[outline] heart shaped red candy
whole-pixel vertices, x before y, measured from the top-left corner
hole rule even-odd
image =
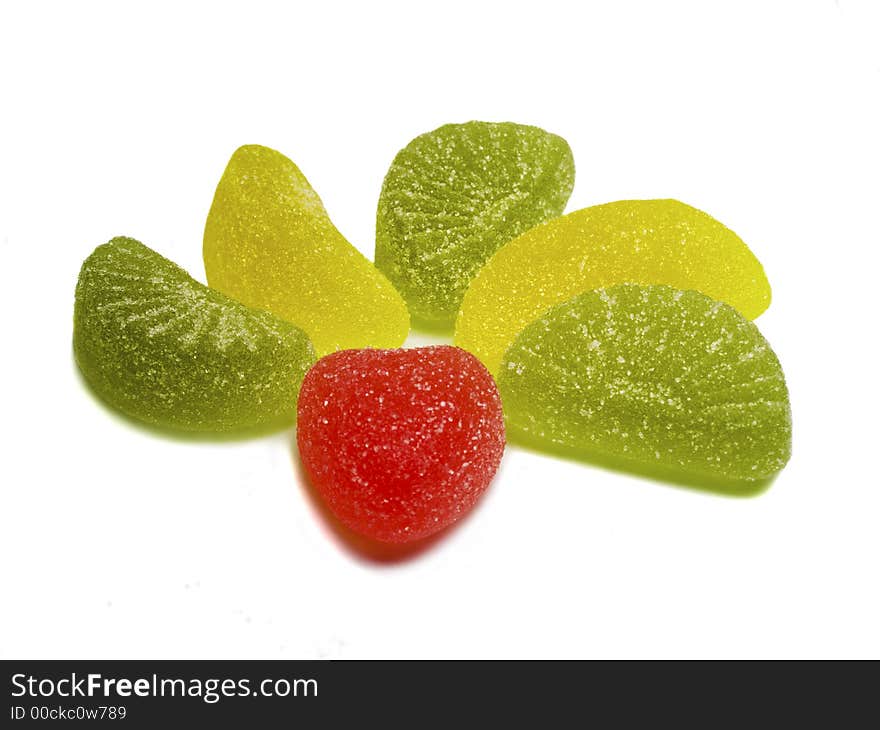
[[[334,515],[351,530],[381,542],[402,543],[422,539],[454,523],[474,506],[493,478],[502,457],[505,441],[501,402],[493,377],[473,355],[457,347],[435,346],[410,349],[383,350],[371,349],[341,351],[324,357],[306,374],[298,400],[297,440],[302,461],[309,478]]]

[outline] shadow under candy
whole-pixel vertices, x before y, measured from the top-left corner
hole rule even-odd
[[[775,480],[776,475],[758,480],[748,480],[727,478],[715,475],[695,474],[663,465],[656,465],[603,453],[583,448],[570,447],[545,441],[522,431],[514,426],[506,424],[507,443],[534,453],[558,457],[568,461],[596,467],[609,471],[626,473],[658,483],[704,492],[733,497],[754,497],[764,493]]]
[[[436,321],[424,319],[416,315],[411,313],[411,332],[420,333],[426,335],[432,335],[441,339],[451,341],[454,334],[454,322],[444,321]]]
[[[427,553],[443,542],[472,516],[481,506],[482,498],[469,512],[447,527],[423,539],[407,543],[387,543],[374,540],[351,530],[336,517],[318,492],[300,458],[295,436],[291,448],[291,459],[304,493],[310,504],[339,546],[355,558],[377,565],[392,565],[407,562]]]

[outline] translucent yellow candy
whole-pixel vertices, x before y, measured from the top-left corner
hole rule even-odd
[[[254,144],[239,148],[233,155],[219,183],[205,226],[203,253],[208,285],[250,306],[264,309],[299,326],[308,334],[320,356],[339,349],[370,347],[389,348],[401,345],[409,332],[409,316],[405,302],[381,272],[343,237],[330,220],[319,197],[294,163],[277,151]]]
[[[483,267],[466,292],[456,321],[455,344],[473,352],[496,376],[505,351],[520,331],[551,307],[585,291],[622,283],[663,284],[680,289],[696,290],[731,305],[750,320],[762,313],[770,303],[770,288],[761,264],[738,236],[709,215],[676,200],[618,201],[580,210],[535,227],[502,247]]]

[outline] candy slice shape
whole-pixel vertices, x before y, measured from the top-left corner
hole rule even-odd
[[[462,124],[449,124],[415,138],[397,154],[384,180],[377,211],[376,263],[404,296],[416,323],[435,329],[452,328],[464,292],[477,271],[503,244],[539,223],[561,214],[570,196],[574,181],[574,164],[571,151],[564,139],[539,128],[511,123],[491,123],[474,121]]]
[[[519,332],[549,308],[587,290],[623,283],[664,284],[677,288],[697,290],[733,306],[751,320],[768,308],[771,290],[760,262],[737,235],[707,214],[676,200],[638,200],[615,202],[579,210],[528,231],[500,249],[480,271],[465,294],[456,324],[455,344],[474,353],[496,374],[503,354]]]
[[[497,387],[485,367],[471,354],[448,345],[400,350],[354,350],[335,353],[320,359],[305,377],[300,397],[297,431],[298,446],[306,473],[332,513],[348,528],[373,540],[390,543],[405,543],[424,538],[454,523],[471,509],[488,486],[499,465],[505,442],[503,417]]]
[[[203,253],[208,285],[250,306],[266,310],[301,327],[309,335],[319,355],[354,347],[392,347],[402,344],[409,331],[409,316],[405,303],[389,281],[332,224],[319,197],[294,163],[279,152],[255,144],[239,148],[232,156],[217,187],[204,232]]]
[[[693,291],[683,291],[664,286],[643,286],[630,284],[586,292],[549,310],[519,334],[505,355],[498,380],[509,429],[537,445],[668,468],[677,473],[741,481],[764,480],[782,469],[790,457],[791,417],[788,393],[779,361],[757,328],[730,306]]]
[[[289,425],[295,420],[298,391],[306,371],[316,361],[312,346],[304,331],[265,312],[251,309],[193,280],[184,270],[134,239],[120,237],[98,247],[83,263],[76,288],[74,318],[74,356],[87,382],[105,401],[132,417],[148,423],[181,430],[212,432]]]

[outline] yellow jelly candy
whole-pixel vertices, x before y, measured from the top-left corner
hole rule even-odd
[[[321,201],[297,166],[279,152],[257,145],[242,146],[233,154],[217,188],[205,226],[203,253],[208,285],[252,307],[264,309],[299,326],[309,335],[319,355],[342,349],[368,347],[389,348],[401,345],[409,332],[409,316],[406,304],[385,276],[342,236],[330,220]]]
[[[456,321],[455,344],[476,354],[496,376],[503,356],[519,332],[552,306],[588,290],[624,283],[657,284],[698,291],[730,305],[751,320],[768,308],[771,290],[760,262],[736,234],[707,214],[676,200],[640,200],[615,202],[579,210],[533,228],[502,247],[481,270],[466,292]]]

